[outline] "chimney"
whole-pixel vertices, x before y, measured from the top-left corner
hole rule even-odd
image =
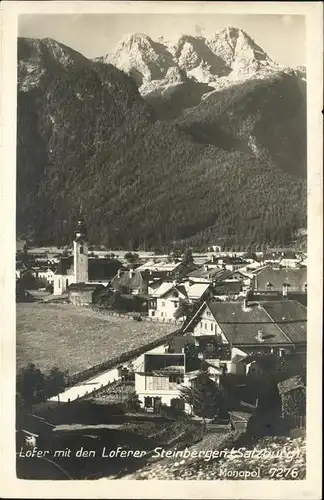
[[[121,278],[122,272],[121,267],[119,270],[118,268],[117,277],[120,278]]]
[[[244,299],[243,305],[244,309],[247,309],[248,307],[248,299],[246,296]]]
[[[204,265],[204,270],[207,271],[208,271],[209,267],[208,269],[208,265]]]
[[[129,278],[131,279],[134,275],[134,270],[131,268],[129,271]]]
[[[216,256],[214,255],[212,255],[211,260],[213,262],[217,261],[216,260]]]
[[[283,297],[287,297],[288,293],[288,286],[287,284],[283,284],[282,289],[282,293]]]
[[[262,342],[264,341],[263,334],[262,330],[258,330],[258,334],[257,334],[256,338],[258,342]]]

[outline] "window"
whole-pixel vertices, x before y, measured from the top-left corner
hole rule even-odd
[[[61,280],[59,280],[58,282],[58,286],[60,289],[61,285]]]
[[[153,398],[151,397],[145,397],[144,402],[144,406],[147,408],[152,408],[153,406]]]
[[[207,329],[207,323],[205,323],[205,329]]]
[[[178,308],[178,302],[174,302],[174,307],[177,308]]]
[[[146,389],[149,390],[154,390],[158,391],[163,390],[167,390],[169,382],[168,381],[168,377],[158,376],[147,376],[146,379]]]
[[[66,279],[66,288],[68,288],[68,279]]]
[[[206,313],[207,317],[210,317],[211,315],[211,314],[208,310]]]
[[[83,246],[80,246],[80,254],[83,254],[84,253],[84,249]]]
[[[200,322],[200,326],[202,327],[203,326],[203,322]]]
[[[161,317],[164,317],[164,313],[162,311],[161,313]]]
[[[152,317],[156,316],[155,315],[155,311],[152,311],[151,314]]]
[[[166,302],[162,301],[162,307],[165,307],[165,303]]]
[[[212,322],[210,326],[211,331],[213,331],[213,328],[214,326]]]
[[[169,376],[169,383],[173,383],[180,384],[184,382],[184,376],[182,375],[173,375]]]

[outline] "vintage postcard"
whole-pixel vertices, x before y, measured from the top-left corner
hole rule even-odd
[[[122,498],[321,499],[321,435],[322,161],[323,5],[319,2],[3,2],[1,6],[1,144],[2,148],[1,225],[1,494],[7,498]]]

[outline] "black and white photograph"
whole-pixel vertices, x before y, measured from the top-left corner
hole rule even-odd
[[[322,287],[322,255],[311,250],[310,209],[314,207],[310,168],[321,177],[321,155],[311,156],[319,163],[310,165],[309,100],[308,15],[288,11],[267,13],[221,9],[190,8],[190,2],[179,2],[183,10],[156,12],[152,9],[126,10],[64,10],[63,2],[29,2],[35,4],[62,4],[56,13],[26,11],[17,15],[16,60],[16,117],[14,221],[15,293],[14,380],[15,474],[25,492],[32,481],[70,488],[71,481],[102,485],[123,483],[130,496],[141,481],[170,481],[163,498],[172,498],[172,485],[181,481],[216,481],[217,487],[229,483],[269,484],[268,490],[252,498],[264,498],[279,481],[303,484],[322,469],[318,459],[310,473],[308,459],[310,423],[308,404],[311,341],[320,341],[321,327],[309,320],[308,307],[316,307],[309,269],[315,266],[316,291]],[[157,498],[163,483],[156,482],[148,495]],[[312,358],[312,368],[320,369],[320,358]],[[181,497],[192,495],[184,482]],[[312,498],[307,487],[302,497]]]

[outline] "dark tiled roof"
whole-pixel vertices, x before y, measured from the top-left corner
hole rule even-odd
[[[57,269],[56,274],[61,275],[66,275],[68,270],[73,266],[73,256],[68,256],[70,257],[61,257]]]
[[[242,345],[247,344],[251,345],[278,344],[290,344],[289,339],[285,336],[268,315],[262,308],[256,305],[245,310],[240,302],[210,302],[208,305],[212,313],[227,339],[231,344]],[[263,342],[259,342],[256,338],[260,329],[263,334]]]
[[[289,291],[304,291],[307,280],[307,269],[302,268],[302,269],[289,268],[287,269],[274,269],[269,266],[267,266],[260,271],[256,273],[254,280],[255,280],[255,289],[257,290],[264,291],[269,289],[268,283],[272,285],[270,288],[274,291],[275,290],[281,291],[284,284],[290,284]]]
[[[284,301],[272,302],[262,302],[261,304],[263,308],[280,328],[289,338],[293,342],[306,342],[307,328],[307,308],[297,301],[293,300],[282,300]]]
[[[242,283],[239,281],[229,281],[227,282],[222,282],[216,283],[214,290],[215,295],[222,295],[233,294],[238,294],[242,289]]]
[[[186,344],[195,344],[195,338],[191,336],[176,336],[169,340],[169,347],[175,351],[173,352],[180,353],[181,353]]]
[[[298,388],[305,388],[305,385],[302,379],[299,375],[295,376],[278,383],[277,385],[279,393],[282,394],[289,392]]]
[[[140,288],[147,279],[147,273],[141,272],[135,270],[130,277],[130,271],[124,271],[120,277],[116,276],[112,279],[111,284],[116,289],[124,287],[128,288],[132,290],[135,289]]]
[[[187,277],[208,279],[216,281],[221,281],[227,279],[231,277],[235,271],[225,270],[217,268],[211,268],[207,270],[206,270],[204,266],[198,269],[187,274]]]
[[[110,259],[90,258],[88,261],[88,274],[89,280],[93,281],[98,280],[109,280],[113,278],[116,274],[118,270],[123,266],[119,261],[114,259]]]

